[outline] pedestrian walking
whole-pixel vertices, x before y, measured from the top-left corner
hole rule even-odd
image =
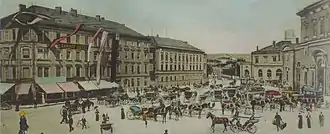
[[[164,132],[164,134],[168,134],[168,130],[166,129]]]
[[[121,119],[125,119],[125,117],[124,108],[121,108]]]
[[[98,121],[99,121],[99,111],[97,107],[95,110],[95,120]]]
[[[325,126],[324,125],[324,116],[322,112],[320,112],[319,119],[320,128],[321,127]]]
[[[301,129],[303,128],[303,115],[302,117],[301,113],[299,113],[298,118],[298,128]]]
[[[143,113],[142,118],[145,124],[146,129],[148,124],[146,117],[146,113]]]
[[[22,114],[20,118],[20,119],[19,123],[20,127],[19,133],[21,134],[25,134],[29,127],[27,121],[27,120],[24,114]]]
[[[67,123],[68,122],[67,115],[68,112],[66,107],[64,106],[62,106],[61,111],[62,120],[61,120],[60,124],[64,123],[62,122]]]
[[[276,114],[274,118],[273,124],[276,125],[276,128],[278,132],[281,128],[281,125],[282,119],[280,115],[279,115],[277,111]]]
[[[84,116],[83,116],[81,120],[82,125],[82,129],[85,129],[83,128],[87,129],[87,124],[86,126],[87,121]]]
[[[69,132],[72,132],[74,130],[73,125],[73,121],[72,117],[69,117],[68,126],[69,124]]]
[[[311,117],[310,112],[308,112],[306,117],[307,121],[307,127],[310,128],[311,128]]]

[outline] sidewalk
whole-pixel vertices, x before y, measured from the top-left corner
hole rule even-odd
[[[38,109],[40,107],[45,107],[49,106],[60,105],[64,104],[64,102],[58,102],[56,103],[51,103],[39,104],[37,105]],[[20,109],[29,109],[34,108],[34,105],[20,105]],[[13,107],[15,107],[14,105]]]

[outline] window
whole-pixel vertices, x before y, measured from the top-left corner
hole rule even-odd
[[[165,81],[164,80],[163,76],[162,78],[161,76],[161,82]]]
[[[60,38],[60,33],[58,31],[56,34],[56,39]]]
[[[16,40],[16,29],[12,29],[12,39],[15,40]]]
[[[166,64],[165,69],[167,72],[168,69],[168,65]]]
[[[80,75],[81,67],[77,66],[76,69],[76,76],[80,77]]]
[[[66,59],[69,60],[71,59],[71,51],[67,50]]]
[[[181,54],[179,54],[178,57],[178,61],[181,61]]]
[[[137,78],[137,86],[140,86],[140,78]]]
[[[148,69],[147,70],[148,64],[145,64],[144,68],[145,66],[144,70],[146,71],[143,72],[147,73]]]
[[[23,53],[23,58],[30,58],[30,49],[28,48],[24,48],[22,49]]]
[[[315,18],[312,22],[313,22],[313,36],[317,36],[317,22]]]
[[[276,56],[272,56],[274,62],[276,62],[277,57]]]
[[[80,60],[80,53],[77,49],[76,52],[76,60]]]
[[[131,81],[131,85],[133,88],[135,84],[134,83],[134,79],[132,77]]]
[[[76,43],[79,44],[80,44],[80,35],[76,35]]]
[[[168,61],[168,54],[166,52],[165,56],[165,60]]]
[[[2,39],[2,34],[3,36],[2,32],[4,31],[0,30],[0,42]]]
[[[269,68],[267,71],[267,77],[270,78],[272,77],[272,72]]]
[[[144,83],[145,86],[147,86],[147,80],[145,80]]]
[[[140,74],[140,65],[137,65],[137,73]]]
[[[37,75],[38,77],[42,77],[42,67],[38,67],[37,70]]]
[[[148,59],[148,53],[145,52],[144,55],[145,53],[145,59]]]
[[[29,78],[30,74],[30,70],[29,67],[23,67],[23,78]]]
[[[263,72],[260,68],[258,71],[258,77],[263,77]]]
[[[88,37],[89,36],[85,36],[85,44],[89,44]]]
[[[125,51],[125,59],[128,59],[128,53],[129,52]]]
[[[128,68],[126,64],[125,66],[125,72],[127,75],[128,72]]]
[[[282,70],[281,69],[277,69],[276,72],[276,76],[278,80],[282,80]]]
[[[95,62],[97,60],[97,56],[98,56],[97,52],[95,52],[94,51],[93,56]]]
[[[278,55],[278,61],[281,61],[281,55]]]
[[[37,58],[40,59],[45,59],[44,54],[44,49],[40,48],[37,50]]]
[[[170,65],[170,71],[172,71],[172,65]]]
[[[178,65],[178,70],[181,70],[181,65]]]
[[[131,53],[131,57],[134,61],[134,53],[133,52]]]
[[[320,34],[323,35],[325,34],[325,21],[324,17],[321,17],[320,20]]]
[[[141,53],[137,52],[137,59],[140,59],[140,54]]]
[[[44,77],[49,77],[49,67],[44,67]]]
[[[304,84],[307,85],[307,82],[308,78],[307,80],[308,76],[308,72],[306,70],[304,73]]]
[[[182,80],[184,80],[184,76],[182,76]]]
[[[66,68],[66,77],[70,78],[71,76],[71,67],[69,66],[67,67]]]
[[[161,64],[161,70],[163,70],[163,66],[165,65]]]
[[[61,75],[61,67],[57,66],[56,69],[56,77],[60,77]]]
[[[67,36],[67,43],[70,43],[71,41],[71,39],[70,34],[67,34],[68,38]]]
[[[259,57],[257,56],[255,56],[255,63],[259,63]]]
[[[165,79],[166,83],[168,81],[168,77],[166,75]]]
[[[132,73],[134,73],[134,65],[131,66]]]
[[[17,76],[16,71],[16,67],[11,68],[13,69],[12,72],[13,78],[16,79],[17,78],[16,74]]]
[[[4,30],[4,39],[5,41],[9,41],[9,31],[8,30]]]
[[[315,84],[315,74],[313,69],[311,72],[312,80],[311,86],[312,85],[314,88]]]

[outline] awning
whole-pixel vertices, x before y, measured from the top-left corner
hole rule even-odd
[[[15,91],[17,95],[24,95],[29,94],[30,88],[31,87],[31,83],[22,83],[17,85],[16,84]]]
[[[304,86],[303,91],[307,92],[311,92],[313,93],[320,92],[316,90],[313,88],[309,87],[305,87]]]
[[[98,87],[91,81],[79,81],[78,84],[83,87],[85,91],[97,90],[100,88]]]
[[[58,86],[63,90],[65,91],[63,92],[78,92],[81,90],[72,82],[67,82],[65,83],[57,83]]]
[[[47,94],[60,93],[64,93],[64,91],[55,83],[50,83],[48,84],[38,84]]]
[[[5,93],[6,92],[12,87],[16,84],[10,83],[0,83],[0,95]]]
[[[114,88],[117,86],[113,84],[113,83],[105,81],[106,80],[101,80],[99,84],[95,81],[93,81],[94,84],[101,89],[107,89]]]

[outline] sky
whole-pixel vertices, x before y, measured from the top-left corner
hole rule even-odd
[[[298,38],[300,35],[300,18],[296,14],[299,10],[319,0],[0,0],[0,16],[1,18],[18,11],[18,4],[25,4],[28,6],[34,4],[54,8],[60,5],[64,10],[68,11],[72,8],[77,9],[79,13],[94,16],[98,14],[107,19],[121,23],[145,35],[155,35],[187,41],[188,43],[209,53],[249,53],[256,50],[256,45],[261,48],[271,44],[273,40],[279,41],[284,39],[284,29],[294,29]]]

